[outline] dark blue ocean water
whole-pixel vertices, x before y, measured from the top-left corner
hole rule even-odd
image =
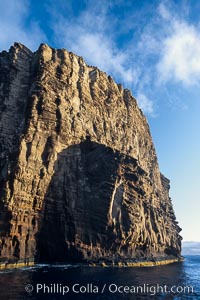
[[[71,300],[80,299],[106,299],[120,300],[126,299],[130,300],[135,299],[192,299],[200,299],[200,256],[186,256],[184,262],[163,266],[155,267],[131,268],[127,267],[123,268],[99,267],[93,268],[79,265],[73,266],[68,265],[52,266],[46,265],[29,268],[16,269],[14,270],[0,271],[0,300],[17,300],[28,299],[32,300],[47,299],[53,300],[56,299],[67,299]]]

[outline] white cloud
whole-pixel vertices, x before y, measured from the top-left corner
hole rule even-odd
[[[1,45],[0,43],[1,50],[9,48],[15,41],[20,42],[24,44],[33,50],[35,50],[41,42],[45,40],[45,36],[39,27],[38,22],[33,22],[28,26],[26,23],[26,18],[29,14],[29,2],[25,0],[11,0],[7,1],[0,1],[0,39]]]
[[[133,72],[130,67],[125,66],[127,62],[127,57],[124,53],[117,50],[113,44],[100,33],[89,33],[84,31],[82,35],[76,36],[76,41],[71,40],[71,47],[73,51],[84,57],[88,63],[99,66],[97,67],[112,74],[117,75],[126,83],[130,83],[134,80],[134,76]],[[66,42],[69,42],[68,38]]]
[[[142,110],[143,112],[152,116],[156,115],[154,113],[154,106],[153,102],[149,99],[147,97],[143,92],[138,92],[136,97],[138,104],[138,105]]]
[[[199,29],[193,25],[188,24],[185,20],[180,20],[176,17],[172,16],[170,17],[166,7],[163,6],[162,11],[162,16],[165,20],[167,19],[166,27],[168,31],[166,37],[162,41],[162,48],[160,55],[160,59],[157,66],[158,73],[159,77],[162,82],[173,81],[180,82],[185,85],[190,85],[199,84],[200,76],[200,36]]]
[[[102,9],[98,7],[98,10],[90,6],[80,15],[78,19],[73,17],[69,18],[59,15],[53,25],[54,31],[58,42],[63,45],[68,49],[84,57],[84,58],[88,64],[97,66],[104,71],[119,79],[126,85],[130,86],[132,83],[137,81],[137,72],[132,66],[132,61],[128,52],[118,48],[113,37],[112,27],[114,20],[110,20],[107,14],[106,5]]]
[[[171,18],[171,15],[168,9],[164,3],[160,3],[159,7],[158,5],[158,10],[163,19],[168,20]]]
[[[77,54],[83,57],[88,64],[96,66],[102,70],[113,76],[115,80],[122,83],[124,87],[128,87],[134,91],[134,95],[138,93],[138,102],[142,110],[147,114],[152,116],[155,115],[153,102],[147,98],[145,88],[151,80],[153,73],[149,74],[149,69],[145,67],[142,61],[138,55],[138,53],[144,53],[146,50],[147,39],[146,41],[147,34],[143,36],[143,41],[137,44],[134,39],[125,44],[122,43],[118,35],[120,35],[121,26],[128,26],[130,30],[135,25],[131,25],[133,21],[131,13],[129,14],[130,18],[122,21],[117,19],[110,12],[114,6],[111,2],[103,0],[94,6],[93,1],[88,1],[86,8],[77,15],[73,13],[73,10],[68,9],[60,11],[57,8],[52,15],[51,7],[49,10],[52,16],[52,28],[54,32],[56,43]],[[155,38],[149,35],[148,44],[149,49],[152,53],[157,45]],[[145,43],[144,49],[141,49]],[[69,11],[71,12],[69,16]]]

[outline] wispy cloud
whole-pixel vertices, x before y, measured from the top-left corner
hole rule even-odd
[[[152,100],[148,99],[146,95],[142,92],[139,91],[136,96],[138,103],[139,107],[146,113],[149,115],[154,116],[155,116],[154,108],[154,104]]]
[[[143,108],[143,102],[148,104],[144,105],[146,113],[153,115],[155,111],[155,102],[143,100],[150,97],[145,95],[151,95],[151,91],[154,91],[155,97],[157,93],[162,94],[164,90],[165,98],[167,98],[168,104],[171,108],[184,109],[188,106],[179,97],[181,93],[180,88],[186,90],[195,85],[200,87],[200,31],[199,25],[191,24],[188,17],[189,11],[189,7],[185,4],[181,7],[177,7],[172,3],[166,2],[161,3],[157,8],[156,12],[141,32],[141,36],[138,40],[136,50],[139,63],[140,77],[139,75],[137,88],[138,92],[138,100],[140,96],[143,101],[139,101],[141,107]],[[176,85],[175,92],[174,90],[175,84]],[[141,94],[146,96],[144,98]],[[179,98],[177,103],[177,97]]]
[[[35,50],[41,42],[45,40],[45,35],[40,28],[37,22],[31,22],[27,26],[26,19],[29,14],[29,1],[23,0],[14,1],[16,0],[11,0],[9,1],[0,1],[0,35],[1,49],[7,49],[16,41],[23,43],[28,47],[29,47],[33,50]]]
[[[136,11],[132,1],[101,1],[94,4],[93,0],[81,1],[81,9],[76,10],[78,4],[75,5],[73,1],[66,1],[58,0],[55,4],[54,0],[46,0],[44,14],[49,16],[48,23],[42,28],[47,28],[50,21],[52,28],[48,32],[49,42],[57,47],[64,47],[84,57],[88,64],[97,66],[112,76],[116,80],[132,90],[133,94],[137,96],[139,105],[146,114],[156,116],[156,109],[159,105],[155,105],[156,99],[155,94],[166,89],[169,84],[180,83],[184,88],[200,83],[200,36],[198,27],[190,24],[185,16],[190,12],[186,4],[179,14],[171,3],[163,0],[158,7],[152,5]],[[0,33],[1,49],[7,49],[15,41],[20,41],[35,51],[41,42],[48,42],[43,31],[37,22],[32,20],[36,20],[31,13],[31,0],[7,1],[0,1]],[[124,12],[119,14],[121,7]],[[121,17],[116,19],[116,10],[117,15]]]
[[[140,66],[134,58],[135,57],[133,48],[133,44],[129,43],[126,48],[117,46],[117,37],[118,33],[117,22],[109,13],[109,9],[111,8],[111,4],[104,1],[102,5],[98,4],[98,6],[94,8],[93,3],[89,1],[89,4],[83,12],[78,16],[65,17],[65,13],[60,14],[57,13],[56,18],[54,18],[53,27],[57,42],[58,43],[63,45],[68,49],[84,57],[84,58],[88,64],[97,66],[111,75],[118,81],[122,82],[125,87],[134,88],[137,86],[141,70]],[[141,109],[146,113],[153,116],[154,110],[154,105],[143,92],[138,92],[137,94],[138,103]]]
[[[68,18],[63,15],[59,15],[53,26],[58,41],[64,45],[67,48],[84,57],[87,62],[92,65],[96,65],[103,70],[129,84],[137,80],[137,75],[135,70],[130,65],[130,59],[125,50],[118,48],[112,34],[112,30],[109,30],[109,27],[112,27],[112,19],[110,22],[106,5],[95,8],[92,3],[81,13],[78,19],[75,17]]]
[[[176,16],[172,16],[166,7],[162,6],[161,15],[166,21],[168,25],[168,29],[169,33],[166,38],[163,39],[162,44],[162,49],[157,67],[160,78],[163,81],[173,81],[180,82],[185,85],[192,85],[199,84],[200,76],[200,37],[199,28],[192,25],[183,20],[179,20]]]
[[[73,37],[70,42],[69,37],[69,32],[68,32],[65,43],[70,43],[70,48],[75,52],[80,55],[84,57],[89,64],[96,65],[103,70],[119,78],[126,83],[130,83],[137,79],[137,75],[127,64],[127,58],[126,54],[118,50],[113,42],[108,39],[101,33],[91,33],[84,29],[80,28],[75,32],[79,32],[78,36],[76,36],[75,41]]]

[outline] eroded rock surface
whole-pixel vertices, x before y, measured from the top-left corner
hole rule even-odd
[[[79,261],[91,261],[104,260],[117,261],[138,258],[167,258],[180,256],[181,246],[180,228],[177,224],[169,194],[169,181],[160,173],[154,147],[146,119],[129,91],[116,84],[110,76],[94,67],[87,66],[83,59],[63,49],[58,50],[42,44],[34,54],[23,45],[16,42],[9,52],[3,51],[0,55],[0,253],[1,261]]]

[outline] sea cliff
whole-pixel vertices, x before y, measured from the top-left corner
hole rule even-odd
[[[64,49],[54,49],[45,44],[41,44],[38,50],[34,53],[21,44],[15,43],[8,52],[4,51],[0,54],[0,261],[2,265],[11,264],[26,265],[38,262],[75,262],[123,264],[145,261],[149,262],[179,260],[181,253],[181,242],[180,231],[169,195],[169,180],[160,173],[156,154],[147,121],[130,91],[115,83],[111,77],[97,68],[86,64],[82,58]]]

